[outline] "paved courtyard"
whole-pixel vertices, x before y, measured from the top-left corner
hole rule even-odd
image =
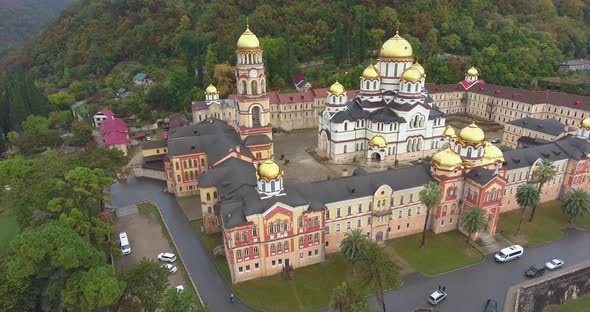
[[[115,240],[120,232],[126,232],[130,241],[132,253],[128,255],[116,257],[115,262],[116,267],[119,272],[125,271],[134,264],[138,262],[143,258],[151,259],[155,259],[159,253],[172,250],[166,238],[164,236],[160,224],[154,215],[146,214],[141,214],[137,212],[125,216],[117,218],[115,222]],[[169,275],[168,281],[170,286],[174,287],[178,285],[187,285],[179,268],[177,272]],[[180,265],[177,260],[176,266]]]

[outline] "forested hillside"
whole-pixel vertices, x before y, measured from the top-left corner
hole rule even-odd
[[[17,46],[29,40],[52,18],[58,15],[72,0],[0,0],[0,55],[9,48]]]
[[[33,42],[13,55],[5,67],[10,69],[19,64],[30,70],[42,92],[48,95],[68,87],[79,100],[98,93],[107,97],[117,88],[129,86],[131,77],[139,71],[146,71],[155,79],[156,85],[148,93],[120,103],[114,109],[125,114],[145,114],[156,110],[170,111],[188,109],[190,100],[200,96],[205,85],[213,81],[225,93],[230,92],[234,84],[231,80],[236,40],[244,30],[247,16],[252,30],[261,38],[271,88],[285,90],[291,86],[292,75],[303,61],[320,60],[326,64],[303,69],[307,77],[317,87],[325,86],[338,77],[348,87],[356,87],[359,70],[372,59],[382,43],[394,34],[397,20],[401,21],[400,34],[412,42],[417,59],[426,67],[429,82],[455,82],[461,78],[466,67],[475,64],[488,82],[527,88],[533,78],[556,75],[557,65],[565,59],[586,57],[590,46],[588,23],[590,19],[590,0],[424,0],[410,1],[298,0],[241,0],[192,1],[186,0],[84,0],[73,4]]]

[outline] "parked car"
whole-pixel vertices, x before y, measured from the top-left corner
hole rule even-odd
[[[532,278],[542,276],[545,272],[546,269],[544,265],[538,264],[530,267],[525,273],[526,276]]]
[[[520,258],[523,255],[524,251],[523,247],[519,245],[512,245],[514,246],[507,247],[503,249],[495,255],[495,261],[500,262],[506,262],[511,260]]]
[[[153,139],[149,136],[146,136],[146,141],[150,141]]]
[[[123,255],[127,255],[131,253],[131,249],[130,245],[126,232],[122,232],[119,234],[120,240],[120,245]]]
[[[433,305],[437,305],[438,304],[442,301],[448,296],[445,290],[439,289],[435,291],[428,297],[428,302]]]
[[[178,293],[179,292],[183,292],[184,290],[184,289],[183,285],[179,285],[175,287]]]
[[[170,273],[175,273],[178,269],[175,265],[168,263],[167,264],[163,264],[162,267],[167,269]]]
[[[158,255],[158,259],[162,261],[172,263],[176,261],[176,257],[175,254],[167,252],[163,253],[161,253]]]
[[[500,143],[501,141],[501,139],[499,138],[494,138],[490,140],[490,142],[496,144],[496,143]]]
[[[550,270],[555,270],[563,266],[564,265],[564,261],[560,259],[553,259],[545,263],[545,267]]]
[[[496,301],[492,299],[488,299],[485,306],[484,311],[485,312],[498,312],[498,306]]]

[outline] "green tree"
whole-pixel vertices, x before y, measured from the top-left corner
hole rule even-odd
[[[69,109],[71,105],[75,103],[75,98],[71,95],[65,92],[60,92],[48,95],[48,101],[56,108],[60,110],[65,110]]]
[[[66,141],[70,144],[76,146],[86,146],[86,144],[93,141],[92,128],[89,124],[83,121],[77,120],[71,124],[72,132],[72,136]]]
[[[151,312],[156,310],[160,305],[164,296],[165,291],[168,286],[168,282],[167,278],[169,273],[165,268],[162,268],[160,263],[152,260],[142,259],[140,262],[134,265],[127,271],[123,273],[123,279],[127,284],[127,288],[123,296],[126,305],[139,305],[143,307],[145,311]]]
[[[98,212],[102,211],[102,206],[104,202],[104,189],[112,184],[112,178],[108,177],[102,169],[91,169],[84,167],[78,167],[65,173],[64,178],[66,182],[71,188],[71,195],[75,203],[82,211],[86,217],[95,216]]]
[[[367,303],[363,297],[352,285],[352,283],[347,282],[343,282],[342,284],[334,288],[330,297],[329,307],[336,310],[340,312],[360,312],[371,311]]]
[[[396,262],[392,260],[390,256],[375,242],[370,242],[364,256],[360,262],[361,273],[360,277],[361,285],[362,285],[376,291],[376,298],[382,307],[382,311],[385,312],[386,308],[384,300],[384,291],[387,284],[399,285],[400,281],[399,272],[400,268]]]
[[[174,288],[170,288],[166,290],[162,304],[162,308],[163,312],[203,312],[208,311],[208,307],[198,308],[200,309],[195,308],[196,303],[196,299],[191,292],[187,291],[178,291]]]
[[[489,222],[489,217],[485,216],[485,212],[480,208],[476,206],[469,209],[462,213],[461,218],[461,226],[468,234],[466,241],[466,248],[470,247],[469,246],[469,242],[474,234],[483,230],[487,230]]]
[[[0,263],[0,310],[7,312],[30,312],[35,311],[35,304],[37,300],[38,292],[31,283],[31,279],[10,279],[8,276],[8,267],[7,269],[8,257],[2,256]]]
[[[20,135],[18,132],[14,131],[10,131],[6,136],[8,141],[10,145],[10,146],[14,146],[16,144],[20,137]]]
[[[290,74],[288,71],[288,59],[289,51],[287,41],[282,38],[277,38],[265,37],[260,39],[261,48],[264,50],[263,56],[263,60],[265,64],[266,74],[267,77],[271,77],[271,81],[266,83],[268,87],[269,84],[279,87],[283,86],[278,84],[277,83],[276,79],[280,78],[284,81],[290,81]]]
[[[531,207],[535,207],[539,204],[540,200],[540,193],[538,188],[531,184],[525,184],[517,187],[516,198],[518,204],[521,210],[521,214],[517,231],[518,235],[520,233],[522,222],[523,224],[524,215],[527,208]]]
[[[568,216],[568,223],[572,225],[572,221],[575,217],[582,216],[580,217],[587,216],[590,212],[590,194],[581,189],[573,189],[565,195],[563,201],[561,205],[561,209],[562,213]]]
[[[62,295],[64,304],[66,308],[72,311],[93,312],[114,305],[122,295],[125,288],[125,283],[119,280],[111,266],[99,266],[101,267],[92,268],[88,271],[76,273],[71,277],[67,281]]]
[[[548,182],[556,176],[557,170],[553,162],[547,159],[543,159],[537,166],[533,173],[533,177],[535,182],[539,183],[538,189],[540,194],[542,194],[542,187]],[[536,206],[533,206],[532,209],[529,220],[529,222],[532,222],[536,211]]]
[[[354,229],[349,232],[345,233],[345,237],[340,243],[340,249],[345,259],[351,263],[353,267],[353,272],[355,272],[355,268],[357,263],[364,257],[364,253],[368,247],[369,241],[366,235],[362,233],[361,229]]]
[[[420,248],[425,247],[427,226],[428,226],[430,220],[430,216],[432,209],[437,207],[440,204],[442,196],[442,192],[439,184],[435,182],[430,182],[425,184],[419,195],[422,202],[426,208],[426,216],[423,228],[422,237]]]
[[[68,130],[73,120],[73,116],[71,112],[72,111],[66,110],[64,111],[54,111],[49,113],[48,120],[50,127],[54,129],[59,129]]]

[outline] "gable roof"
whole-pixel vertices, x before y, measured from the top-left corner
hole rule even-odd
[[[101,137],[103,138],[104,144],[108,146],[120,144],[126,144],[129,142],[128,135],[129,132],[127,127],[122,118],[105,119],[101,124],[100,131]]]
[[[552,118],[550,119],[539,119],[528,117],[514,120],[507,122],[512,125],[544,133],[549,134],[555,136],[562,134],[566,131],[567,126],[563,124],[557,120]]]
[[[107,109],[101,109],[103,110],[99,110],[95,115],[103,115],[107,117],[109,118],[107,119],[112,119],[114,117],[114,113],[111,111]]]
[[[148,75],[145,73],[139,72],[141,73],[137,73],[133,78],[134,81],[144,80]]]
[[[467,178],[473,181],[482,186],[486,185],[488,183],[498,175],[493,171],[486,169],[482,167],[476,167],[471,170],[466,174],[466,178]]]

